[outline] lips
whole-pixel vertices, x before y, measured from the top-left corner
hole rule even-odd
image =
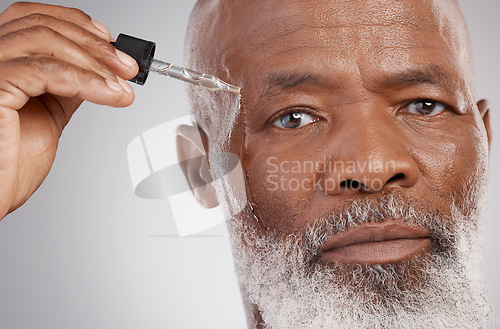
[[[374,264],[397,263],[422,253],[429,249],[431,244],[430,233],[425,229],[407,225],[403,223],[392,221],[387,221],[383,223],[365,223],[338,234],[334,236],[325,242],[321,249],[321,261],[327,263],[335,262],[365,264]]]

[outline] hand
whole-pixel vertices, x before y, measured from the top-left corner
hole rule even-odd
[[[15,3],[0,15],[0,219],[23,204],[36,190],[46,177],[53,163],[61,133],[75,111],[84,100],[98,104],[116,107],[124,107],[129,105],[135,100],[133,90],[124,79],[131,79],[139,71],[134,59],[110,46],[110,32],[101,24],[94,21],[80,10],[50,5],[30,3]]]

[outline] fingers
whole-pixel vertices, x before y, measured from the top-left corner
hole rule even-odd
[[[70,100],[74,98],[86,100],[98,104],[120,107],[129,106],[134,100],[133,88],[124,81],[133,77],[138,73],[138,66],[131,57],[115,49],[109,42],[111,38],[108,30],[101,24],[93,20],[85,13],[77,9],[34,3],[15,3],[0,15],[0,78],[0,104],[7,108],[19,110],[30,98],[49,93],[64,97],[61,101]],[[68,111],[76,106],[62,106]]]
[[[29,97],[35,97],[47,93],[70,98],[76,97],[97,104],[118,107],[127,107],[134,101],[134,94],[131,87],[122,79],[118,77],[117,80],[107,79],[93,71],[47,56],[31,57],[19,58],[0,62],[0,104],[6,108],[18,110],[28,101]]]
[[[116,80],[116,76],[112,69],[106,66],[79,45],[55,31],[45,26],[37,26],[10,33],[0,37],[0,43],[4,46],[0,53],[0,61],[7,61],[12,59],[33,56],[51,56],[55,58],[81,67],[87,70],[91,70],[107,79]],[[114,65],[118,66],[120,62],[117,58]],[[45,46],[50,43],[50,47]],[[122,63],[121,67],[126,67]]]
[[[64,7],[60,6],[26,2],[17,2],[8,7],[0,16],[0,26],[10,21],[35,13],[42,14],[50,16],[73,23],[82,27],[109,42],[111,38],[109,31],[100,23],[93,21],[91,17],[79,9]]]
[[[8,47],[4,46],[0,51],[0,59],[3,57],[11,58],[17,53],[19,48],[23,46],[26,56],[38,52],[44,53],[56,51],[54,55],[65,51],[64,55],[81,53],[84,49],[88,56],[92,57],[104,67],[111,69],[107,70],[125,79],[130,79],[136,75],[138,71],[138,67],[135,61],[129,56],[117,50],[107,41],[101,38],[78,25],[55,17],[42,14],[30,14],[30,15],[19,18],[0,26],[0,43],[5,44],[9,42],[17,47]],[[54,45],[51,40],[53,38],[58,39],[59,43]],[[77,44],[81,48],[75,49],[74,44]],[[20,39],[16,34],[21,34]],[[31,40],[23,40],[24,37]],[[62,39],[66,39],[64,43]]]
[[[0,15],[0,36],[4,36],[0,41],[1,45],[6,45],[8,39],[10,45],[15,43],[16,47],[3,46],[0,50],[0,59],[36,55],[51,55],[100,74],[107,78],[111,75],[116,75],[127,80],[132,78],[138,73],[138,65],[131,57],[115,49],[109,42],[111,38],[109,31],[106,27],[78,9],[37,3],[19,2],[12,5]],[[29,40],[16,39],[12,34],[20,32]],[[24,52],[19,53],[20,46]],[[64,41],[62,37],[68,39]],[[74,43],[80,47],[75,47]]]

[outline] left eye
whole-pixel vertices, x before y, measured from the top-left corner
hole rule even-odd
[[[439,114],[446,109],[446,105],[440,102],[432,100],[427,100],[418,100],[414,101],[407,105],[406,110],[411,113],[430,116]]]
[[[301,127],[311,123],[318,119],[313,116],[303,112],[293,112],[284,115],[277,119],[273,124],[278,127],[286,129],[293,129]]]

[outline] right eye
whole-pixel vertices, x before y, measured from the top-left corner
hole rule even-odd
[[[309,124],[318,120],[318,118],[306,113],[302,112],[292,112],[284,115],[277,119],[273,124],[278,127],[284,129],[295,129]]]
[[[432,100],[426,99],[422,99],[420,100],[416,100],[412,102],[407,105],[406,110],[411,113],[420,115],[431,116],[436,115],[444,111],[448,107],[444,103]]]

